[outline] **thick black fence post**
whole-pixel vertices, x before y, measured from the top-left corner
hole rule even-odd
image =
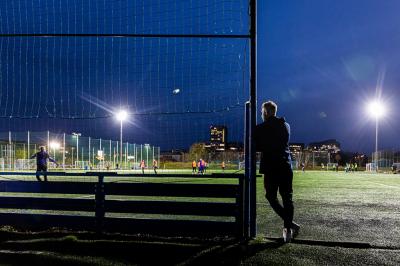
[[[250,237],[253,238],[257,235],[256,218],[257,218],[256,209],[256,154],[254,137],[255,133],[256,122],[257,114],[256,116],[257,98],[257,80],[256,76],[257,70],[257,49],[256,51],[257,43],[257,32],[256,28],[257,24],[256,14],[257,8],[256,9],[257,0],[250,0],[250,32],[251,48],[250,63],[251,61],[250,70],[250,135],[249,139],[250,149],[250,205]]]
[[[95,186],[95,212],[96,232],[101,233],[103,229],[103,224],[105,213],[105,201],[104,180],[104,176],[99,174],[98,178],[98,182]]]
[[[238,238],[242,240],[248,238],[246,234],[246,229],[247,225],[245,223],[245,203],[245,199],[244,197],[245,193],[244,178],[240,176],[239,179],[239,183],[236,198],[237,211],[236,220]]]

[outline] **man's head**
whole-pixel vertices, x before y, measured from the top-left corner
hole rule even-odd
[[[39,148],[41,152],[45,151],[45,150],[44,146],[42,146]]]
[[[262,104],[262,119],[265,120],[269,117],[276,116],[277,110],[277,105],[272,101],[267,101]]]

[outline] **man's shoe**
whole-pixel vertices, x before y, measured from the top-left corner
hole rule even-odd
[[[293,232],[293,233],[292,237],[295,238],[299,233],[300,229],[300,225],[294,222],[292,222],[292,226],[291,228]]]
[[[285,243],[290,243],[293,237],[293,231],[290,227],[289,229],[285,228],[283,230],[283,239]]]

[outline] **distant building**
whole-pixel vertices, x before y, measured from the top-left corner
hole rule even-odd
[[[227,127],[223,126],[210,126],[210,141],[209,148],[214,149],[212,150],[222,151],[226,150],[227,146]]]
[[[305,144],[303,143],[291,143],[290,142],[289,147],[291,153],[295,153],[302,152],[304,150]]]
[[[341,150],[340,145],[340,144],[337,140],[333,139],[328,139],[330,140],[327,140],[319,142],[315,142],[311,143],[307,146],[307,150],[312,151],[316,151],[320,152],[321,151],[325,151],[331,154],[339,152]]]

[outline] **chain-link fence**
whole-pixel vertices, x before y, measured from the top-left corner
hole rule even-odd
[[[99,139],[83,136],[79,133],[67,134],[64,133],[58,134],[47,131],[45,132],[31,132],[0,132],[0,145],[2,168],[9,170],[20,170],[31,169],[35,167],[35,161],[30,159],[33,154],[38,151],[39,147],[44,146],[50,156],[58,162],[61,168],[66,169],[83,169],[88,170],[99,169],[103,170],[118,169],[138,169],[141,161],[143,161],[147,167],[152,165],[154,160],[159,161],[160,155],[160,148],[147,144],[139,144],[124,142],[117,141],[106,139]]]
[[[393,149],[391,150],[382,150],[377,152],[373,152],[371,157],[370,159],[370,163],[372,163],[375,165],[377,165],[378,169],[383,171],[392,169],[393,164],[398,163],[400,163],[400,149]]]

